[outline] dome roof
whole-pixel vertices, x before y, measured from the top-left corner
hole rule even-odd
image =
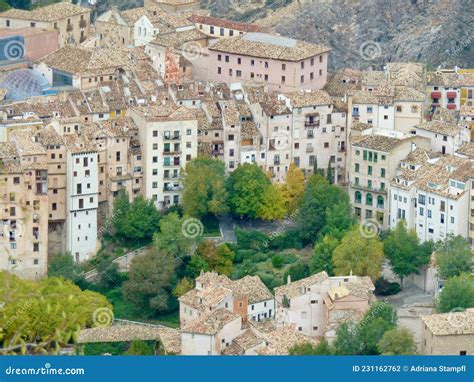
[[[31,69],[19,69],[7,75],[0,87],[7,90],[6,99],[9,100],[22,100],[30,97],[42,95],[42,91],[50,86],[47,80],[39,73]]]

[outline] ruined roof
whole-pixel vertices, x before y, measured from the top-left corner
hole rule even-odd
[[[241,316],[230,311],[226,309],[219,309],[217,310],[205,315],[203,315],[189,322],[182,328],[182,332],[195,333],[211,335],[217,334],[221,330],[228,324],[232,322],[237,319],[241,319]]]
[[[300,280],[292,282],[288,284],[275,288],[275,295],[284,295],[290,299],[305,293],[307,289],[314,285],[322,282],[329,279],[328,274],[324,271]]]
[[[78,15],[91,12],[91,9],[85,7],[81,7],[71,3],[72,2],[65,1],[37,8],[30,11],[22,10],[13,8],[1,13],[0,12],[0,17],[38,21],[49,22],[59,20]]]
[[[463,311],[426,315],[428,316],[422,316],[422,321],[433,335],[439,336],[456,335],[470,335],[474,334],[474,307]]]
[[[300,61],[329,51],[329,48],[320,44],[312,44],[286,37],[264,33],[256,32],[251,32],[246,34],[220,40],[208,48],[212,50],[242,55],[288,61]]]

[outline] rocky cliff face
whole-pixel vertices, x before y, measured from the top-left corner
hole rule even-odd
[[[474,67],[474,8],[472,0],[296,0],[266,0],[266,8],[255,8],[255,1],[243,0],[202,0],[215,15],[241,20],[254,22],[271,27],[283,35],[318,43],[324,43],[332,47],[330,67],[336,69],[343,67],[363,68],[372,67],[378,68],[387,62],[402,61],[422,62],[435,69],[438,65],[451,66]]]

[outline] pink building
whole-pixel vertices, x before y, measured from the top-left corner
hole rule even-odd
[[[18,29],[0,28],[0,39],[7,38],[13,36],[20,36],[24,39],[19,41],[23,46],[23,51],[24,53],[23,58],[31,61],[35,61],[44,57],[59,48],[58,39],[58,33],[56,30],[52,31],[31,27]]]
[[[221,39],[209,47],[209,54],[208,79],[212,81],[231,83],[236,82],[265,82],[268,86],[268,90],[293,91],[299,89],[322,89],[326,83],[327,75],[327,64],[329,48],[318,44],[312,44],[285,37],[264,33],[253,32],[231,38]]]

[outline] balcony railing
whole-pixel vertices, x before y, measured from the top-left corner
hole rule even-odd
[[[318,127],[320,126],[320,122],[319,120],[317,121],[305,121],[304,124],[305,127]]]
[[[164,139],[167,140],[179,140],[181,138],[180,135],[164,135]]]

